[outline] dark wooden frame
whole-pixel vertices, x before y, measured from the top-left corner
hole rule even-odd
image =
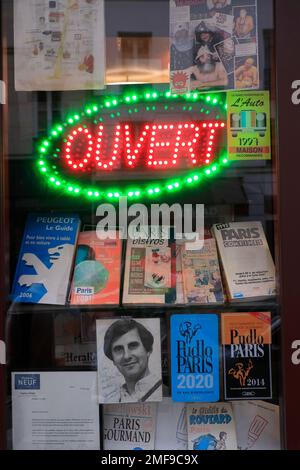
[[[279,217],[280,259],[280,297],[282,321],[282,356],[285,447],[289,450],[300,450],[300,435],[299,431],[300,413],[299,399],[300,393],[300,365],[292,364],[292,342],[300,339],[299,286],[299,268],[300,264],[299,243],[299,224],[298,220],[300,197],[300,185],[299,181],[300,165],[299,153],[297,146],[300,128],[300,105],[296,106],[292,102],[292,82],[300,78],[299,30],[300,2],[293,0],[275,0],[275,34],[277,97],[277,137],[279,160]]]
[[[8,135],[7,126],[7,122],[8,104],[6,99],[6,104],[0,104],[0,264],[1,268],[0,285],[0,340],[5,341],[5,321],[7,309],[7,305],[6,300],[8,297],[9,275],[5,266],[7,265],[8,241],[9,228],[8,203],[8,173],[7,142]],[[6,448],[6,366],[0,364],[0,450]],[[0,79],[7,83],[7,61],[6,50],[7,52],[6,40],[3,29],[5,19],[0,1]]]

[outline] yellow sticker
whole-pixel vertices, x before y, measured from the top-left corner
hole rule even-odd
[[[228,157],[230,161],[241,160],[266,160],[271,159],[270,122],[270,114],[269,91],[247,91],[245,92],[227,92],[227,109]]]

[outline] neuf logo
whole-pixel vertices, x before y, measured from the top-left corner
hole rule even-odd
[[[39,390],[40,388],[40,374],[20,374],[16,373],[15,376],[15,389],[18,390]]]
[[[0,341],[0,365],[5,365],[6,363],[6,349],[5,342],[1,340]]]

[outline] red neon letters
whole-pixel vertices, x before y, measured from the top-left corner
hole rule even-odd
[[[119,124],[111,127],[100,124],[93,129],[83,125],[71,130],[68,135],[63,146],[63,159],[67,167],[77,171],[87,171],[110,170],[116,169],[125,164],[128,168],[143,167],[158,169],[173,167],[198,167],[204,164],[208,164],[213,160],[216,141],[225,127],[225,123],[220,121],[213,122],[175,123],[144,124],[137,129],[133,123]]]

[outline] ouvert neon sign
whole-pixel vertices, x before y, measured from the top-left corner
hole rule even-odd
[[[195,186],[219,173],[222,167],[228,164],[226,153],[226,106],[220,96],[201,95],[196,92],[182,96],[172,95],[168,92],[161,93],[152,91],[118,97],[102,97],[98,103],[88,105],[80,112],[67,116],[65,122],[54,125],[47,137],[40,140],[38,149],[39,157],[37,163],[40,172],[51,187],[73,196],[80,196],[100,200],[112,200],[124,196],[134,199],[140,199]]]

